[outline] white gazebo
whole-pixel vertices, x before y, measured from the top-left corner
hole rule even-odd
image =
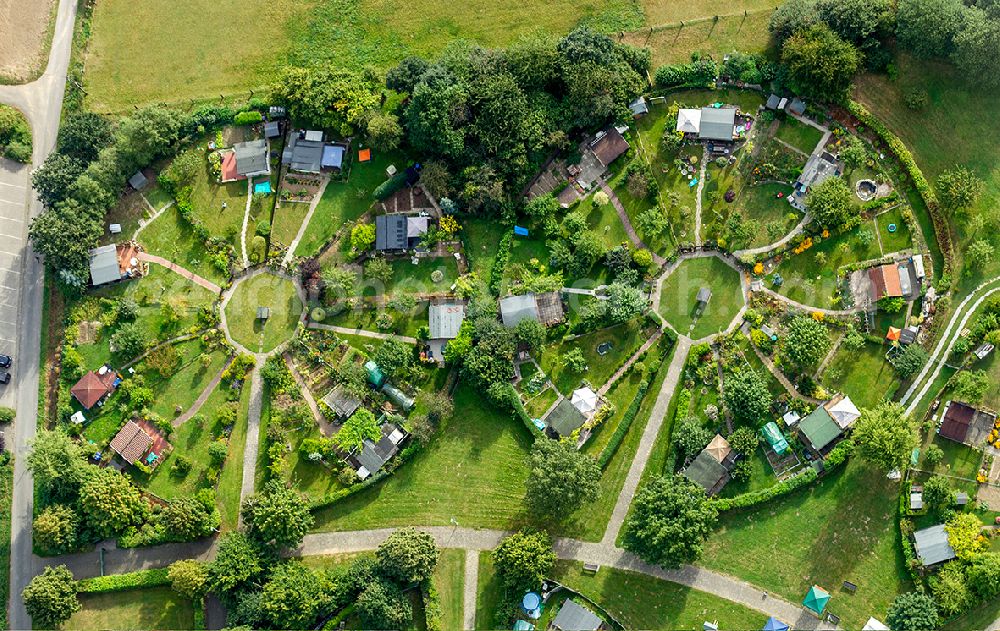
[[[840,398],[836,398],[829,402],[826,407],[830,415],[841,429],[845,429],[851,426],[861,415],[860,411],[847,395]]]
[[[571,404],[584,415],[589,415],[596,410],[598,401],[598,395],[590,387],[584,387],[573,391],[571,398]]]
[[[678,120],[676,130],[686,133],[699,133],[701,121],[701,109],[680,109],[678,112]]]

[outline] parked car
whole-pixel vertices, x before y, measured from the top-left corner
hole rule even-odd
[[[7,355],[0,355],[0,368],[9,368],[12,363],[12,358]]]
[[[11,376],[9,372],[4,372],[0,377],[0,384],[8,384],[11,380]]]

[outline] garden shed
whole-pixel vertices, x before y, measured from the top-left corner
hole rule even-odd
[[[84,408],[89,410],[107,395],[114,391],[118,380],[115,372],[102,367],[100,372],[88,371],[71,389],[72,396],[77,399]]]
[[[566,437],[570,435],[584,424],[586,417],[573,404],[569,399],[563,398],[548,415],[544,420],[549,429],[549,433],[557,437]]]
[[[623,154],[629,149],[629,144],[615,126],[599,132],[590,144],[590,149],[602,166],[607,167]]]
[[[145,455],[153,445],[153,439],[135,422],[130,419],[112,440],[110,444],[111,449],[129,464],[133,465]]]
[[[321,172],[323,145],[322,141],[311,140],[294,135],[282,155],[282,163],[288,165],[291,170],[300,172],[317,174]]]
[[[270,121],[264,123],[264,130],[265,138],[274,138],[280,136],[280,124],[276,121]]]
[[[380,215],[376,217],[376,235],[375,250],[382,251],[404,250],[407,246],[407,218],[402,215]]]
[[[135,190],[138,191],[145,187],[148,181],[144,174],[140,171],[138,171],[130,177],[128,181],[129,185]]]
[[[594,613],[571,599],[566,599],[551,623],[551,628],[561,631],[596,631],[602,627],[603,621]]]
[[[504,325],[508,327],[514,327],[522,320],[528,319],[540,321],[538,308],[534,298],[534,294],[529,293],[527,294],[504,297],[499,302],[501,317]]]
[[[729,470],[709,452],[707,448],[700,452],[697,457],[681,472],[684,476],[704,489],[707,495],[711,496],[723,488],[728,481],[729,477]]]
[[[946,405],[938,432],[943,437],[953,441],[976,447],[981,446],[992,430],[997,416],[991,412],[980,410],[966,403],[959,401],[950,401]]]
[[[798,430],[809,446],[816,452],[821,452],[841,436],[842,431],[829,412],[824,406],[818,406],[814,411],[800,421]]]
[[[444,363],[443,351],[448,341],[457,337],[464,319],[465,311],[465,305],[461,303],[450,302],[429,305],[428,313],[429,337],[428,342],[429,356],[440,364]]]
[[[732,142],[734,135],[736,109],[731,107],[705,107],[701,109],[699,133],[699,140],[709,140],[725,142]]]
[[[270,168],[268,154],[268,147],[265,139],[257,139],[250,141],[237,143],[233,146],[236,163],[236,173],[238,177],[243,179],[257,176],[270,174]]]
[[[700,315],[703,313],[711,299],[712,295],[711,289],[707,287],[703,287],[699,289],[696,297],[695,314]]]
[[[353,395],[342,385],[338,385],[329,392],[322,400],[334,413],[338,419],[345,419],[352,415],[360,406],[361,401]]]
[[[629,104],[629,108],[634,118],[639,118],[649,113],[649,109],[648,104],[646,100],[643,96],[639,96]]]
[[[263,306],[258,306],[256,312],[256,319],[261,320],[267,320],[270,316],[270,311],[269,307]]]
[[[399,451],[399,446],[406,437],[406,433],[397,425],[390,423],[383,423],[381,427],[381,438],[377,443],[365,438],[361,450],[351,456],[351,460],[355,467],[359,477],[363,480],[376,473]]]
[[[92,249],[89,252],[90,272],[92,285],[97,286],[120,280],[122,277],[119,265],[116,245],[110,244]]]
[[[943,523],[914,532],[913,535],[915,552],[922,565],[926,567],[954,559],[956,555],[948,540],[948,536]]]

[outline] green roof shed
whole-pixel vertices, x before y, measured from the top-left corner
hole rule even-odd
[[[813,449],[818,452],[826,447],[842,434],[841,430],[827,410],[821,405],[799,422],[799,430]]]

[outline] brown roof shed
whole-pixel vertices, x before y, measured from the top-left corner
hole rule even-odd
[[[71,393],[81,404],[84,408],[89,410],[102,398],[109,393],[113,391],[114,387],[115,373],[112,371],[108,371],[101,375],[93,371],[88,371],[71,389]]]

